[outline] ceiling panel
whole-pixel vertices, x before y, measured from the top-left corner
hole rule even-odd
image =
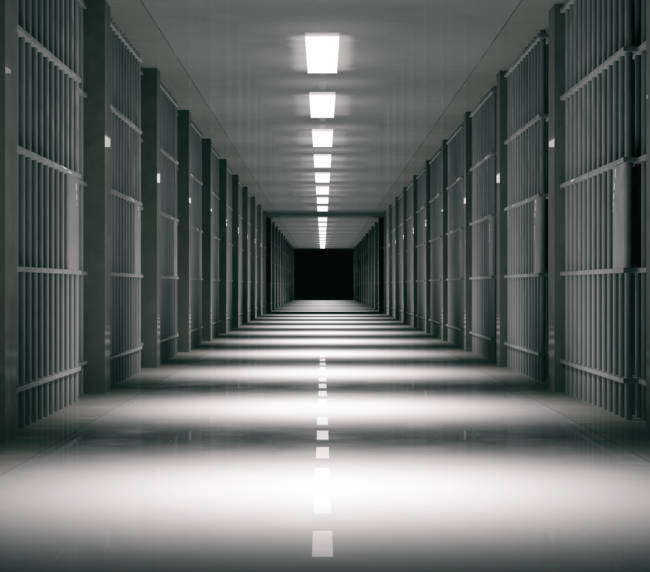
[[[273,210],[314,212],[315,202],[310,128],[323,124],[334,128],[334,141],[330,209],[334,211],[375,212],[381,210],[386,193],[518,4],[518,0],[364,0],[290,0],[243,0],[214,2],[209,0],[143,0],[147,8],[228,135]],[[341,34],[340,74],[330,76],[306,75],[303,36],[305,32],[335,32]],[[337,117],[326,121],[308,119],[308,91],[337,91]],[[347,219],[335,242],[350,248],[363,234],[364,217]],[[288,239],[301,242],[297,247],[317,247],[317,233],[312,234],[310,246],[297,218],[282,221]]]

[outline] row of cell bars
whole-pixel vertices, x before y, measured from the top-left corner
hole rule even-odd
[[[82,385],[84,280],[83,224],[84,188],[81,174],[83,162],[82,138],[83,110],[82,74],[83,64],[83,6],[75,0],[44,2],[21,0],[18,4],[17,52],[18,110],[18,366],[19,377],[17,399],[19,423],[24,425],[69,404],[78,398]]]
[[[505,224],[505,345],[507,366],[541,382],[547,378],[547,278],[548,111],[548,38],[542,31],[504,74],[505,115],[503,120],[506,172],[500,175],[497,165],[497,91],[490,91],[427,164],[426,168],[390,205],[385,216],[385,290],[387,311],[397,318],[426,331],[493,360],[496,352],[496,225],[498,213]],[[645,298],[646,262],[644,221],[646,173],[645,111],[646,73],[645,2],[638,0],[578,0],[566,3],[562,11],[563,42],[565,47],[564,92],[558,103],[564,113],[564,179],[560,190],[565,224],[559,234],[564,307],[566,314],[562,359],[566,391],[623,416],[645,417]],[[507,193],[497,206],[498,176],[507,179]]]
[[[83,389],[84,337],[84,261],[83,102],[84,4],[76,0],[22,0],[18,6],[18,157],[19,385],[17,398],[20,425],[26,425],[76,401]],[[245,197],[232,183],[234,176],[229,170],[220,179],[221,161],[210,147],[210,216],[204,221],[203,156],[205,143],[197,129],[191,126],[189,145],[189,235],[184,261],[189,261],[189,310],[192,345],[199,344],[203,323],[203,305],[207,296],[212,313],[205,325],[212,336],[229,328],[231,312],[236,319],[243,304],[247,318],[264,310],[262,283],[266,276],[264,251],[263,214],[251,197]],[[111,24],[108,68],[110,76],[110,130],[105,144],[111,148],[111,238],[112,242],[111,293],[111,379],[116,385],[140,370],[142,349],[141,318],[142,284],[141,106],[141,61],[119,29]],[[172,357],[178,350],[179,324],[179,167],[178,138],[179,111],[171,95],[160,86],[158,125],[160,146],[158,160],[158,253],[161,303],[160,328],[162,360]],[[278,302],[285,302],[292,294],[288,244],[276,251],[271,273],[278,285]],[[212,258],[206,261],[201,257],[205,240],[212,241]],[[238,221],[233,222],[233,202],[239,201],[239,208]],[[244,232],[244,241],[233,240],[234,232]],[[240,261],[238,274],[233,274],[233,260]],[[246,278],[244,287],[232,282]],[[239,298],[232,302],[230,292],[235,292]],[[210,281],[204,285],[208,265]]]

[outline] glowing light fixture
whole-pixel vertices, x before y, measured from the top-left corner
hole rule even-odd
[[[307,74],[334,74],[338,73],[339,40],[339,34],[317,34],[305,33],[305,42],[307,69]]]
[[[317,212],[324,212],[322,213],[328,212],[328,205],[317,205]]]
[[[330,172],[316,172],[314,173],[315,177],[315,183],[318,184],[329,184],[330,182],[331,177],[330,176]]]
[[[333,119],[335,116],[335,112],[336,92],[309,92],[310,116],[313,119]]]
[[[314,154],[313,157],[314,168],[319,169],[331,169],[332,155],[330,154]]]
[[[327,196],[317,196],[317,205],[328,205],[329,203],[329,197]]]
[[[314,148],[331,148],[333,145],[333,129],[324,129],[312,129],[312,144]]]
[[[316,185],[316,195],[319,196],[328,196],[329,194],[329,186],[327,185]]]

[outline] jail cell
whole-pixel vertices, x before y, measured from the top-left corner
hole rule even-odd
[[[232,305],[233,279],[233,183],[233,173],[228,168],[226,179],[226,209],[225,232],[225,251],[226,261],[225,259],[226,272],[225,276],[226,284],[225,294],[226,298],[224,302],[226,307],[226,325],[223,333],[225,333],[231,330],[233,310]]]
[[[240,231],[241,239],[241,292],[240,301],[241,305],[240,324],[246,323],[249,318],[248,310],[249,306],[250,277],[249,266],[249,228],[248,224],[249,200],[248,191],[247,187],[243,187],[241,195],[241,227]]]
[[[115,26],[111,24],[110,66],[112,175],[111,179],[112,211],[112,267],[111,280],[112,302],[111,371],[112,384],[118,384],[138,372],[141,366],[142,339],[141,334],[141,214],[142,208],[141,185],[141,139],[142,135],[140,119],[141,111],[141,62],[139,56]]]
[[[379,309],[378,290],[377,286],[380,279],[379,270],[379,224],[375,223],[371,228],[364,236],[353,251],[354,293],[354,299],[366,305],[375,310]]]
[[[471,283],[472,309],[471,332],[473,352],[487,359],[494,359],[495,355],[496,320],[495,309],[496,304],[495,291],[495,232],[496,186],[496,93],[492,89],[470,115],[472,133],[471,148],[471,184],[472,192],[471,219],[469,223],[471,227],[472,253],[470,283]]]
[[[258,252],[257,259],[257,264],[258,286],[257,297],[258,315],[262,315],[266,312],[265,299],[265,292],[267,287],[266,268],[266,241],[264,229],[264,216],[261,205],[257,205],[257,237],[258,235],[257,248]]]
[[[210,155],[211,184],[210,193],[210,204],[209,208],[211,215],[211,234],[210,238],[211,244],[211,283],[210,287],[212,308],[210,329],[211,337],[216,337],[220,332],[220,323],[221,313],[219,309],[221,302],[220,293],[221,269],[220,264],[221,244],[220,240],[221,234],[221,229],[219,179],[219,159],[212,148]]]
[[[383,288],[384,302],[384,311],[388,316],[392,316],[392,290],[391,267],[392,252],[391,235],[391,206],[388,207],[384,215],[383,236],[382,238],[384,246],[384,260],[382,280],[384,284]]]
[[[565,91],[561,98],[565,113],[565,181],[562,185],[566,223],[563,237],[565,264],[563,273],[566,314],[566,339],[563,363],[566,391],[573,396],[626,417],[645,417],[645,279],[645,218],[639,214],[645,212],[646,143],[645,138],[645,57],[645,2],[633,0],[603,0],[595,9],[591,2],[576,0],[563,7],[565,38]]]
[[[161,295],[160,322],[160,355],[162,361],[168,360],[178,352],[178,219],[178,161],[177,138],[177,105],[169,93],[161,87],[159,114],[159,126],[160,146],[159,155],[160,175],[158,181],[158,191],[160,195],[159,232],[160,291]]]
[[[257,227],[257,203],[255,197],[251,197],[250,202],[249,220],[250,238],[249,244],[250,268],[250,289],[249,316],[252,321],[258,317],[258,307],[257,302],[258,298],[257,293],[259,276],[257,272],[258,266],[258,262],[257,258],[258,254],[257,243],[258,238]]]
[[[234,330],[238,328],[240,324],[241,308],[241,262],[240,239],[241,217],[240,218],[241,204],[241,192],[238,175],[232,175],[232,181],[231,204],[232,205],[231,234],[231,319],[230,327]]]
[[[453,346],[463,347],[464,343],[465,304],[464,289],[465,267],[465,184],[465,126],[460,126],[449,139],[448,144],[447,175],[447,209],[445,214],[447,219],[447,321],[445,325],[448,340]]]
[[[18,4],[17,50],[18,68],[18,244],[18,425],[24,426],[50,414],[77,400],[81,391],[83,371],[83,298],[84,294],[83,209],[84,196],[82,138],[83,110],[83,4],[75,0],[64,0],[59,7],[69,16],[65,18],[48,18],[47,2],[22,0]]]
[[[428,208],[426,174],[423,169],[416,178],[414,186],[416,190],[415,196],[416,200],[414,207],[415,213],[415,279],[416,283],[415,290],[415,326],[418,330],[427,331],[428,326],[427,321],[428,308],[427,293],[428,286],[427,265],[427,251],[428,247],[427,234],[427,220]]]
[[[397,308],[396,318],[402,322],[406,320],[405,311],[405,281],[406,277],[405,270],[405,223],[404,225],[405,211],[404,197],[403,194],[395,199],[395,206],[394,211],[396,215],[396,268],[397,290]]]
[[[445,206],[444,202],[446,182],[446,165],[444,160],[444,145],[429,162],[430,194],[428,209],[429,213],[428,223],[431,227],[430,232],[430,284],[429,288],[430,296],[430,325],[429,332],[433,337],[442,339],[444,334],[444,318],[446,303],[445,295],[446,289],[446,243]]]
[[[539,381],[545,380],[546,346],[546,252],[547,146],[547,56],[546,35],[540,33],[506,73],[508,110],[507,117],[507,204],[506,208],[507,228],[507,338],[506,342],[508,367]]]
[[[404,224],[404,282],[404,320],[407,325],[414,326],[414,295],[415,275],[414,254],[415,250],[414,245],[415,222],[414,218],[414,196],[415,192],[414,185],[412,184],[405,188],[403,192]]]
[[[189,199],[190,203],[189,214],[190,247],[189,251],[190,271],[190,326],[191,346],[196,347],[200,344],[202,324],[202,281],[203,277],[202,260],[202,243],[203,239],[202,216],[202,188],[203,184],[202,177],[202,135],[192,123],[190,127],[189,147],[190,157],[189,163],[190,169],[190,180]]]
[[[389,232],[390,252],[389,250],[390,260],[389,264],[390,270],[390,275],[389,279],[391,284],[390,293],[391,291],[390,299],[391,317],[398,319],[399,310],[398,309],[398,286],[397,282],[398,278],[397,265],[398,252],[397,243],[397,224],[396,226],[397,215],[396,202],[389,206]]]

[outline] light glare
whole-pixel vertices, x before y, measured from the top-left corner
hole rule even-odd
[[[330,172],[316,172],[314,173],[315,177],[315,183],[318,184],[329,184],[331,176],[330,177]]]
[[[313,119],[333,119],[335,116],[335,110],[336,92],[309,92],[310,116]]]
[[[314,168],[319,169],[331,169],[332,155],[330,154],[314,154],[313,157]]]
[[[307,74],[334,74],[338,73],[339,34],[315,34],[305,33],[305,42],[307,69]]]
[[[316,195],[319,196],[328,196],[329,194],[329,186],[325,185],[322,186],[318,185],[316,187]]]
[[[333,145],[333,129],[326,129],[321,128],[317,129],[312,129],[312,144],[314,148],[331,148]]]

